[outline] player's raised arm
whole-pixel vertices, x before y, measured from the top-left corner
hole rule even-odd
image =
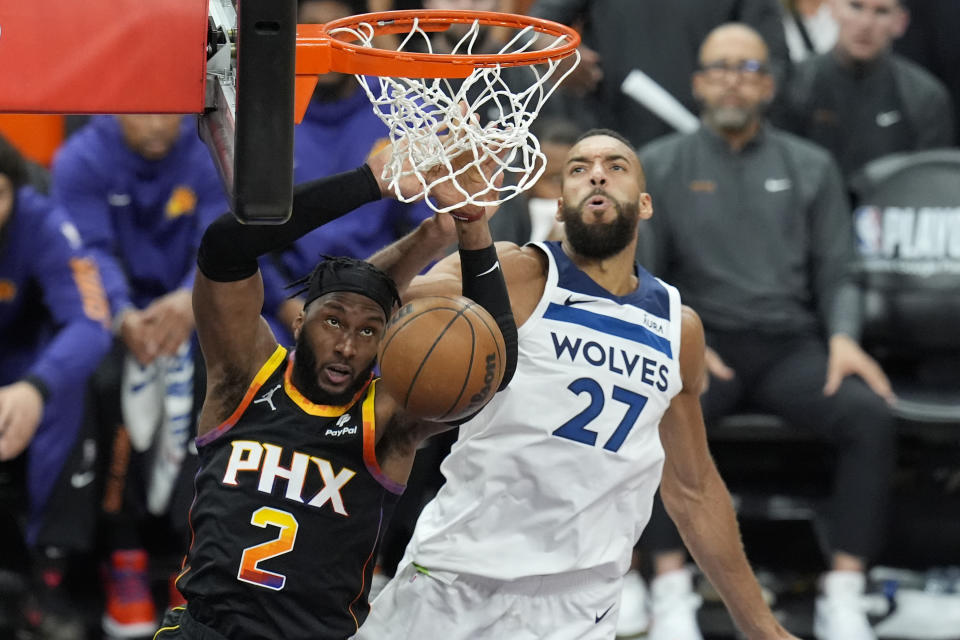
[[[276,343],[269,329],[260,316],[263,299],[263,286],[256,259],[265,253],[285,246],[312,230],[366,203],[381,198],[382,192],[369,167],[364,166],[352,171],[310,182],[297,187],[294,196],[293,214],[286,224],[275,226],[251,226],[242,224],[227,213],[212,223],[203,236],[198,257],[199,271],[194,289],[193,300],[199,338],[210,374],[209,389],[225,374],[240,378],[245,386],[274,349]]]
[[[703,328],[697,313],[684,306],[680,360],[683,388],[673,399],[660,424],[660,436],[666,456],[660,492],[665,506],[693,557],[720,594],[737,625],[747,638],[767,640],[793,638],[775,619],[762,597],[760,588],[744,554],[732,501],[709,453],[699,399],[704,373],[704,339]]]

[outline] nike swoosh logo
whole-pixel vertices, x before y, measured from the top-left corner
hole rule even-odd
[[[613,607],[614,605],[612,604],[605,610],[601,613],[600,614],[596,614],[595,619],[595,624],[599,623],[609,612]]]
[[[876,117],[876,122],[878,126],[886,128],[895,124],[901,120],[902,116],[900,112],[896,110],[878,113]]]
[[[579,304],[583,304],[588,303],[593,301],[589,299],[573,299],[569,294],[563,304],[566,306],[570,306]]]
[[[498,269],[499,269],[500,266],[498,261],[497,261],[489,269],[481,273],[474,277],[481,277],[489,274],[493,272]]]
[[[91,471],[80,473],[75,473],[71,475],[70,483],[75,488],[80,489],[90,484],[95,479],[95,473]]]
[[[151,379],[137,384],[131,385],[130,390],[131,393],[138,393],[142,390],[148,385],[155,381]]]

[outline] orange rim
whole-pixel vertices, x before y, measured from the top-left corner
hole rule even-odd
[[[421,70],[427,65],[432,68],[449,65],[447,73],[454,77],[465,77],[475,68],[502,66],[520,66],[546,63],[569,56],[580,45],[580,36],[574,28],[551,21],[527,16],[496,12],[423,10],[407,10],[368,13],[333,20],[322,27],[331,51],[331,70],[339,70],[342,65],[353,69],[361,62],[356,58],[366,58],[379,75],[391,75],[411,77],[407,72]],[[521,30],[531,26],[535,31],[557,37],[566,36],[568,41],[560,46],[546,50],[536,50],[502,54],[434,54],[391,50],[365,47],[343,39],[347,34],[330,35],[337,29],[354,29],[363,22],[372,26],[374,35],[408,34],[415,20],[420,28],[427,32],[443,31],[453,24],[471,23],[477,21],[483,25]]]

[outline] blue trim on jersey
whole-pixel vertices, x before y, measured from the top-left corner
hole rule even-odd
[[[604,333],[642,344],[646,345],[672,358],[672,348],[668,339],[657,335],[645,327],[640,325],[583,309],[550,302],[543,317],[547,319],[579,325]]]
[[[662,319],[670,320],[670,304],[669,295],[665,287],[639,264],[635,263],[635,274],[638,279],[638,286],[636,290],[624,296],[618,296],[609,292],[594,281],[572,262],[564,252],[559,241],[544,242],[551,252],[558,269],[558,286],[568,290],[585,294],[640,308]]]

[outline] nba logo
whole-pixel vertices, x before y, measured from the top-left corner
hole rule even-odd
[[[881,255],[882,250],[883,238],[883,213],[880,208],[873,206],[863,206],[858,208],[853,212],[855,241],[859,254],[866,257]]]

